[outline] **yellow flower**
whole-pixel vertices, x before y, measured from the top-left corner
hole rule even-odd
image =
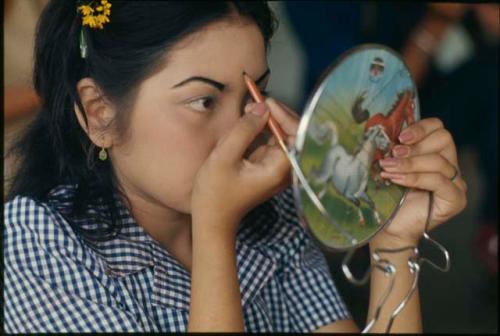
[[[102,7],[103,6],[105,14],[108,13],[107,15],[109,15],[111,6],[113,6],[106,0],[102,0],[101,3]]]
[[[82,13],[82,14],[86,16],[89,15],[94,12],[93,8],[87,5],[81,5],[83,6],[79,6],[78,8]]]
[[[103,29],[103,24],[110,22],[109,18],[111,11],[110,12],[111,4],[106,0],[101,0],[101,5],[97,6],[94,10],[91,6],[93,2],[89,5],[83,5],[78,7],[78,10],[83,14],[83,18],[82,25],[87,25],[92,28],[96,28]],[[97,15],[93,15],[95,9],[99,14]]]
[[[99,15],[96,17],[96,21],[99,29],[102,29],[104,23],[109,22],[109,18],[107,16],[103,15]]]
[[[96,26],[96,21],[94,16],[85,16],[83,19],[83,24],[84,26],[87,25],[93,28]]]

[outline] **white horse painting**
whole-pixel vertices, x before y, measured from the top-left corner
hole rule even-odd
[[[381,220],[374,203],[366,193],[369,174],[369,168],[371,165],[375,151],[378,148],[385,150],[390,146],[390,140],[380,125],[376,125],[368,129],[363,136],[363,141],[359,150],[352,154],[349,154],[342,145],[338,144],[338,135],[336,126],[332,121],[327,121],[321,125],[311,128],[311,136],[318,144],[323,144],[329,134],[331,137],[330,148],[326,156],[323,160],[319,168],[313,167],[311,174],[313,181],[317,184],[321,184],[323,188],[318,195],[321,200],[327,189],[327,184],[329,180],[338,192],[355,205],[358,211],[360,225],[364,227],[365,221],[361,209],[361,200],[367,203],[373,211],[376,221],[380,226]]]

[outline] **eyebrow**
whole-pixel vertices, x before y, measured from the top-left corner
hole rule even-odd
[[[206,83],[215,87],[220,91],[223,91],[226,86],[225,84],[219,82],[212,79],[200,76],[193,76],[184,80],[173,86],[172,85],[172,90],[173,88],[177,88],[186,84],[193,81],[200,81]],[[267,70],[254,82],[258,85],[270,74],[270,70],[268,67]]]

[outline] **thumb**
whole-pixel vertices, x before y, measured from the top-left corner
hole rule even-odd
[[[218,149],[223,157],[233,162],[242,158],[246,150],[252,142],[265,127],[269,117],[269,109],[266,103],[256,103],[248,109],[244,115],[239,119],[223,141],[219,144]]]

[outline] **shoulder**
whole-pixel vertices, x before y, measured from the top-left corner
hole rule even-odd
[[[40,201],[30,197],[24,196],[17,196],[4,204],[4,234],[11,239],[19,239],[28,235],[34,237],[41,243],[50,243],[56,241],[62,235],[73,238],[77,237],[60,211],[49,202]]]
[[[60,202],[40,201],[26,196],[19,196],[4,204],[4,260],[5,328],[11,332],[72,330],[85,331],[108,330],[140,330],[139,324],[120,304],[117,296],[109,277],[106,277],[102,261],[85,243],[73,229],[63,215],[65,207]]]
[[[17,196],[4,204],[4,219],[5,223],[4,232],[8,238],[14,238],[18,239],[22,236],[31,235],[42,241],[49,240],[55,238],[54,233],[61,233],[66,231],[63,225],[64,221],[63,217],[50,207],[48,203],[42,202],[26,196]]]
[[[53,267],[65,267],[69,265],[94,264],[96,259],[89,251],[82,239],[77,235],[64,215],[57,207],[49,201],[41,201],[25,196],[17,196],[4,204],[4,227],[3,231],[4,259],[7,269],[25,266],[33,270],[41,270],[49,265]],[[44,267],[40,267],[43,263]]]

